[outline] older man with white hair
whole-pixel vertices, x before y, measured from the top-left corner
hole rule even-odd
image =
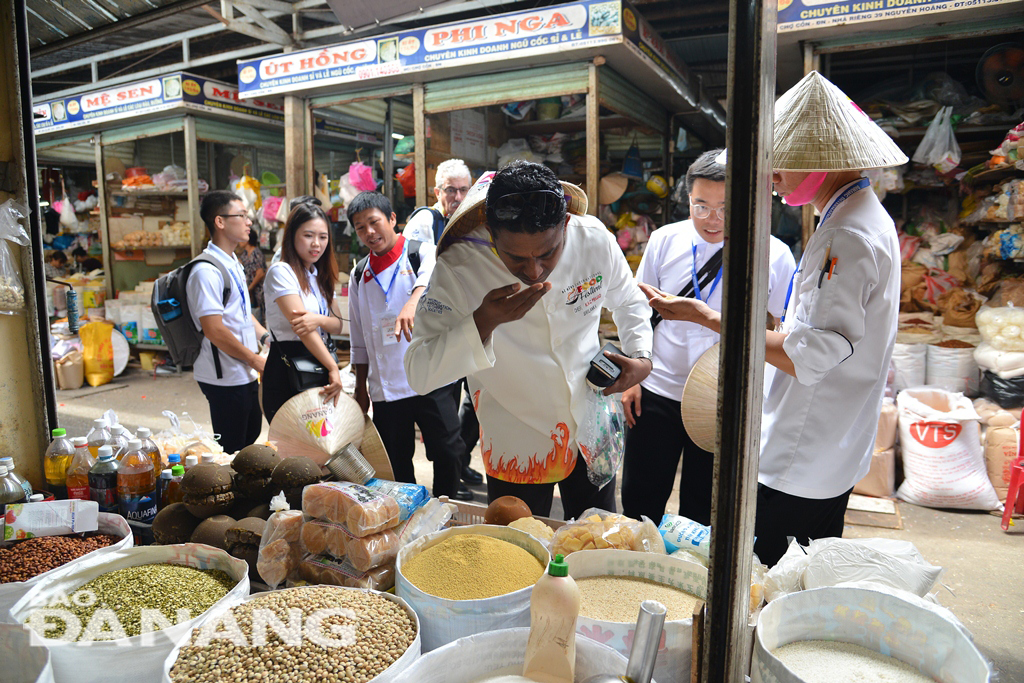
[[[415,210],[408,220],[403,232],[407,240],[414,240],[435,244],[439,239],[448,219],[455,211],[464,199],[472,184],[471,172],[463,160],[453,158],[439,164],[435,176],[434,192],[437,202],[431,207],[421,207]]]

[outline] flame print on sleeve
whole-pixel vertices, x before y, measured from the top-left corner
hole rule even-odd
[[[500,480],[512,483],[521,483],[538,484],[562,481],[571,473],[575,465],[576,453],[569,448],[570,440],[570,430],[564,422],[559,422],[551,432],[552,448],[546,456],[541,458],[535,452],[524,471],[519,465],[519,455],[503,463],[492,457],[493,443],[486,440],[481,426],[481,450],[487,474]]]

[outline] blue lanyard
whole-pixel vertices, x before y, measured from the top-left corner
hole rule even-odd
[[[389,300],[390,292],[394,284],[401,266],[402,257],[405,255],[406,249],[408,243],[407,241],[403,243],[402,254],[394,263],[394,271],[390,282],[386,290],[384,287],[371,268],[367,265],[368,270],[384,294],[385,306],[389,306]]]
[[[697,257],[697,245],[693,242],[692,249],[692,283],[695,297],[701,301],[701,294],[698,280]],[[720,266],[705,299],[703,299],[704,303],[709,302],[714,290],[722,279],[723,268]]]
[[[819,222],[819,228],[823,225],[841,203],[848,199],[859,191],[870,186],[869,178],[861,178],[858,182],[846,189],[832,204]],[[803,253],[800,262],[789,283],[782,316],[779,322],[784,322],[789,305],[796,275],[802,270]]]
[[[233,265],[227,269],[233,281],[238,288],[241,299],[241,307],[243,310],[243,321],[248,322],[250,313],[247,298],[247,289],[238,278]]]

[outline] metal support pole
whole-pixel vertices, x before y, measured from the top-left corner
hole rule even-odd
[[[393,117],[393,109],[392,98],[386,98],[386,116],[384,124],[383,159],[383,193],[394,205],[396,200],[394,196],[394,139],[391,134],[394,132]]]
[[[426,154],[427,143],[426,134],[426,116],[424,104],[424,88],[422,84],[414,84],[413,89],[413,103],[414,137],[415,143],[414,156],[416,187],[416,206],[426,206],[428,193]]]
[[[96,132],[93,138],[96,171],[98,180],[97,185],[98,208],[100,220],[100,233],[102,245],[102,260],[105,275],[106,295],[108,299],[113,299],[115,295],[113,284],[114,279],[113,272],[113,262],[114,262],[109,234],[109,209],[104,166],[104,156],[101,132]]]
[[[94,84],[99,81],[98,68],[98,63],[93,61],[90,65],[91,73],[91,80]]]
[[[770,188],[772,126],[776,64],[776,0],[730,0],[730,10],[727,148],[729,153],[726,187],[726,217],[724,255],[722,348],[720,353],[718,443],[712,499],[713,536],[709,569],[708,611],[702,677],[708,683],[741,683],[748,670],[747,630],[761,414],[764,359],[770,222]]]

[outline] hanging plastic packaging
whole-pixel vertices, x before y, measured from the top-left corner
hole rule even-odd
[[[952,107],[942,107],[929,125],[923,138],[912,158],[915,163],[932,165],[940,173],[948,173],[959,165],[961,157],[961,151],[954,134],[951,123]]]
[[[614,396],[605,396],[601,390],[593,390],[587,387],[586,418],[580,426],[577,441],[587,465],[589,480],[600,489],[610,482],[617,472],[622,460],[624,449],[625,426],[624,412],[618,398]]]
[[[12,314],[24,311],[25,305],[24,287],[17,267],[17,263],[6,242],[10,241],[22,246],[29,246],[29,236],[19,221],[26,219],[29,214],[28,209],[12,200],[7,200],[0,208],[0,314]]]
[[[358,161],[351,163],[349,170],[349,179],[354,186],[361,191],[374,191],[376,188],[376,182],[373,177],[373,169],[369,166]]]

